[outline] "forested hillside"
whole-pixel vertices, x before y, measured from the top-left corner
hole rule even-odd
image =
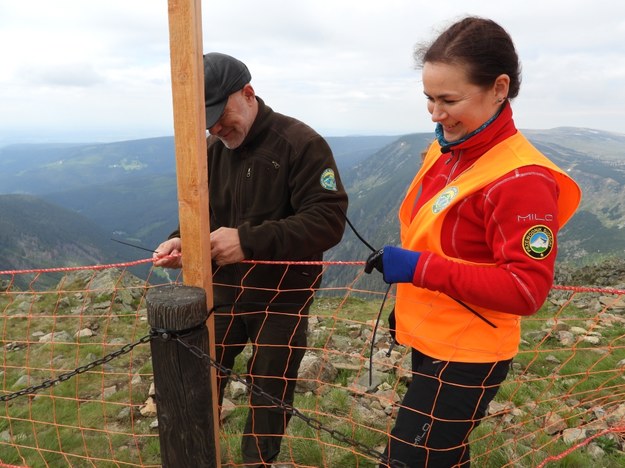
[[[51,204],[29,195],[0,195],[0,270],[17,270],[39,268],[53,268],[63,266],[93,265],[108,262],[118,262],[127,258],[125,251],[112,243],[103,229],[88,219],[64,208]]]
[[[0,187],[6,195],[2,196],[0,242],[3,269],[57,266],[146,258],[146,252],[115,244],[112,237],[154,249],[177,224],[175,161],[172,137],[145,140],[89,145],[16,145],[0,149]],[[625,135],[578,128],[523,131],[537,147],[575,178],[584,191],[581,208],[561,233],[559,261],[592,264],[602,259],[625,257]],[[432,140],[432,134],[425,133],[393,137],[337,137],[328,139],[337,159],[342,177],[350,197],[348,217],[363,238],[375,248],[398,243],[397,209],[408,185],[420,166],[422,152]],[[365,260],[370,251],[348,226],[342,242],[326,254],[326,260]],[[17,193],[36,194],[39,199],[14,195]]]

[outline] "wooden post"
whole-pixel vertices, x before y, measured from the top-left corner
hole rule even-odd
[[[190,467],[209,468],[219,466],[217,459],[218,445],[215,445],[215,427],[213,422],[211,380],[211,367],[208,361],[197,356],[177,341],[155,338],[150,341],[153,367],[162,466],[166,468]],[[177,285],[165,285],[150,290],[146,298],[148,321],[151,327],[158,330],[187,330],[203,323],[207,313],[205,292],[201,288]],[[180,338],[186,343],[197,347],[205,353],[209,352],[209,338],[204,326]]]
[[[210,242],[208,182],[204,88],[202,31],[201,26],[201,0],[168,0],[171,73],[174,122],[180,231],[183,244],[183,284],[199,287],[206,291],[207,309],[211,310],[213,305]],[[217,398],[213,398],[213,426],[219,428],[219,415]],[[211,368],[212,395],[217,395],[216,378],[216,370]],[[212,317],[206,323],[209,335],[214,337],[214,324]],[[210,357],[215,357],[214,339],[209,341]],[[219,446],[219,433],[215,430],[215,446]]]
[[[183,279],[185,284],[208,287],[207,291],[211,289],[211,266],[209,232],[207,155],[203,73],[203,57],[201,40],[200,11],[200,0],[169,0],[171,66],[177,181],[180,229],[183,242]]]

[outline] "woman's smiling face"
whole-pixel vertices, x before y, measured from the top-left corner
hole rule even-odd
[[[428,101],[427,106],[433,122],[442,124],[445,139],[450,142],[457,141],[478,128],[496,114],[507,94],[507,83],[509,79],[507,75],[501,75],[491,87],[486,88],[470,83],[465,67],[461,65],[426,62],[423,67],[422,76],[424,94]]]

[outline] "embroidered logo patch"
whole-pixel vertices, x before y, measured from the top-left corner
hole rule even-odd
[[[337,187],[335,175],[333,169],[328,168],[323,171],[320,180],[321,185],[325,190],[337,191]]]
[[[435,202],[432,207],[432,213],[437,214],[444,210],[453,200],[458,194],[458,187],[450,187],[443,192],[439,196]]]
[[[552,231],[547,226],[541,225],[537,225],[528,230],[523,237],[523,249],[528,256],[535,259],[544,259],[550,254],[553,248],[554,240]]]

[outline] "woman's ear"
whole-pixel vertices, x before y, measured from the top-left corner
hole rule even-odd
[[[496,101],[501,102],[508,97],[510,83],[510,79],[509,75],[505,74],[500,74],[496,79],[493,88],[495,95]]]

